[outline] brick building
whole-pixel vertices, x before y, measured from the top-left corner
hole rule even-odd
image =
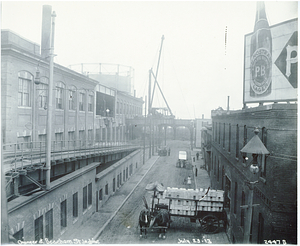
[[[274,103],[274,104],[234,111],[212,111],[212,129],[210,175],[212,183],[212,188],[225,190],[226,198],[225,208],[227,215],[227,232],[232,242],[240,243],[244,242],[245,225],[251,222],[250,243],[264,243],[264,240],[284,240],[288,243],[296,243],[297,235],[297,104],[282,104]],[[271,155],[265,157],[259,156],[258,160],[260,171],[256,174],[250,173],[249,166],[252,161],[251,155],[243,155],[240,151],[254,135],[253,131],[257,127],[259,131],[259,136]],[[254,187],[252,220],[247,222],[247,209],[240,207],[248,203],[249,189],[247,182],[259,181]]]
[[[104,141],[109,141],[114,142],[119,141],[124,142],[126,129],[125,122],[125,118],[131,118],[135,116],[142,116],[143,99],[103,85],[87,76],[83,75],[58,64],[54,64],[54,71],[53,114],[52,119],[53,127],[52,140],[63,142],[80,140],[88,143]],[[1,89],[2,119],[2,130],[3,144],[20,143],[28,144],[32,142],[43,142],[46,138],[47,100],[48,95],[49,71],[49,62],[41,57],[40,50],[40,46],[27,40],[8,30],[1,30]],[[41,83],[37,86],[34,82],[37,68],[38,67],[40,74],[40,79]]]

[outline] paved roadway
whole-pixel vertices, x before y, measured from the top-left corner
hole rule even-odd
[[[167,238],[165,240],[159,239],[156,231],[150,231],[147,238],[140,239],[139,234],[138,221],[139,213],[144,207],[142,197],[145,196],[149,206],[151,206],[151,196],[154,192],[149,192],[145,190],[146,184],[157,181],[161,183],[166,187],[191,188],[206,188],[210,186],[210,181],[207,172],[199,167],[201,164],[201,159],[192,163],[198,167],[198,174],[195,178],[193,168],[180,168],[176,167],[176,162],[178,158],[178,150],[188,150],[190,146],[188,141],[170,141],[167,146],[171,148],[171,155],[162,157],[151,158],[152,162],[144,165],[141,169],[145,169],[132,176],[107,202],[99,211],[76,232],[73,233],[73,238],[97,239],[102,244],[167,244],[190,243],[211,243],[215,244],[222,243],[229,243],[228,239],[222,227],[218,234],[202,234],[199,221],[195,223],[191,223],[189,218],[177,217],[172,217],[172,223],[166,234]],[[185,181],[189,175],[192,177],[192,185],[187,185]],[[120,205],[120,200],[127,200]],[[195,156],[195,150],[191,155]],[[95,233],[91,233],[94,229]],[[95,227],[98,227],[96,232]],[[132,187],[135,187],[134,191]]]

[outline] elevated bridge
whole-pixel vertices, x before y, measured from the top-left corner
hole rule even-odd
[[[193,146],[194,136],[194,119],[177,119],[173,116],[151,115],[153,116],[141,117],[137,117],[133,119],[127,119],[126,122],[128,134],[130,136],[134,136],[142,134],[142,136],[145,132],[146,143],[148,141],[157,142],[158,145],[163,145],[161,140],[163,136],[164,139],[164,145],[166,145],[167,132],[167,128],[172,129],[173,139],[176,139],[178,130],[179,127],[183,127],[189,130],[189,138],[191,142],[191,146]],[[154,139],[158,138],[158,140]]]

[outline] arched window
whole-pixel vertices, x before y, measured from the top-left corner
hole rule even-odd
[[[89,112],[93,112],[94,104],[94,93],[92,92],[90,92],[88,96],[88,110]]]
[[[33,78],[32,74],[26,71],[22,71],[18,72],[18,106],[20,106],[31,107],[31,103],[32,85]]]
[[[41,77],[40,80],[41,83],[38,85],[37,86],[38,103],[38,107],[41,108],[45,109],[47,107],[48,95],[48,87],[49,79],[46,77]]]
[[[63,103],[64,99],[63,92],[65,88],[65,86],[63,82],[56,82],[56,102],[55,100],[56,105],[56,109],[63,109]]]
[[[69,106],[69,110],[74,110],[76,109],[75,105],[76,107],[76,90],[77,90],[75,86],[70,86],[68,90],[68,96]]]
[[[84,111],[85,109],[85,102],[86,94],[84,89],[81,89],[79,92],[79,111]]]

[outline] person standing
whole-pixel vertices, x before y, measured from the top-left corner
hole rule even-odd
[[[187,183],[190,187],[191,183],[191,177],[189,175],[187,179]]]

